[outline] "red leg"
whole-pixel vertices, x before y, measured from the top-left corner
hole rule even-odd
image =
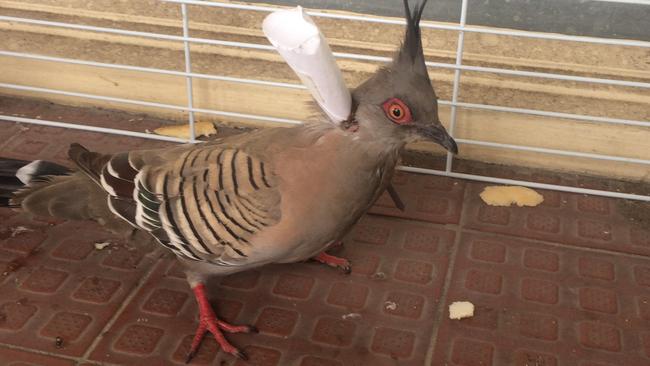
[[[222,321],[217,318],[210,304],[206,295],[205,287],[204,283],[200,283],[193,288],[199,309],[199,325],[191,345],[190,351],[185,362],[189,363],[196,354],[205,335],[208,332],[212,333],[223,351],[242,359],[246,359],[246,355],[228,342],[224,336],[222,330],[231,333],[248,333],[257,331],[253,326],[234,326]]]
[[[312,258],[319,262],[327,265],[333,267],[342,269],[344,272],[349,274],[351,271],[351,264],[347,259],[338,257],[328,254],[326,252],[322,252],[315,257]]]

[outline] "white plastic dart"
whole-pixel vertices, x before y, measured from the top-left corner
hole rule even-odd
[[[262,26],[264,34],[298,76],[320,106],[333,122],[338,123],[348,118],[351,108],[351,95],[344,82],[342,74],[335,61],[329,45],[314,22],[304,11],[302,7],[299,6],[293,9],[281,10],[269,14],[265,19]]]
[[[269,14],[265,19],[262,26],[264,34],[298,76],[311,93],[314,98],[333,123],[337,124],[347,119],[350,115],[352,104],[352,98],[349,90],[345,84],[340,70],[336,63],[329,45],[317,26],[301,7],[299,6],[293,9],[281,10]],[[387,191],[398,209],[404,211],[405,206],[393,186],[389,183]]]

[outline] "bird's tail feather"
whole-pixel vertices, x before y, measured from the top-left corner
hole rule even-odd
[[[0,207],[15,207],[16,205],[12,203],[12,199],[17,192],[25,188],[33,185],[37,183],[49,180],[53,176],[57,176],[70,174],[71,170],[59,164],[41,160],[28,161],[8,158],[0,158]]]
[[[69,158],[74,162],[79,169],[100,186],[102,186],[100,179],[100,173],[112,156],[89,151],[83,146],[77,143],[72,143],[69,148],[68,153]]]

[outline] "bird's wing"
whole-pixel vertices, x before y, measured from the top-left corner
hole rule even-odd
[[[182,257],[195,260],[207,260],[219,265],[236,265],[247,262],[253,236],[266,227],[276,224],[280,218],[280,196],[272,169],[263,158],[231,145],[205,144],[180,147],[163,151],[138,151],[114,155],[105,165],[99,175],[100,182],[109,194],[109,205],[114,212],[137,227],[148,231],[164,245]]]

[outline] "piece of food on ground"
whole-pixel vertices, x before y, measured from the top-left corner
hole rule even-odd
[[[189,130],[189,124],[183,124],[181,125],[175,125],[159,127],[153,131],[156,134],[165,136],[181,138],[186,139],[190,139]],[[217,129],[212,122],[207,122],[194,122],[195,134],[196,138],[203,136],[209,136],[217,133]]]
[[[520,207],[526,206],[533,207],[538,205],[544,201],[544,197],[534,190],[526,187],[516,186],[487,186],[480,194],[481,199],[487,204],[493,206],[508,206],[515,204]]]
[[[467,301],[457,301],[449,304],[449,319],[461,319],[466,318],[473,317],[475,307],[471,302]]]

